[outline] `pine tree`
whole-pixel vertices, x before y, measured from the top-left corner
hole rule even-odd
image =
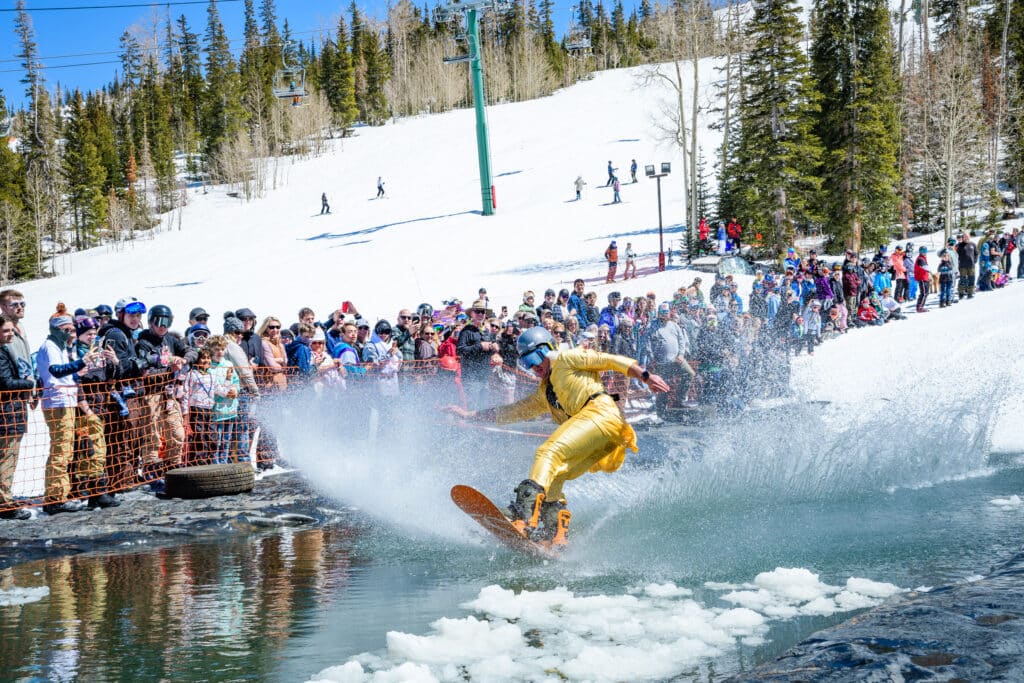
[[[851,4],[838,0],[819,0],[812,53],[813,69],[822,99],[816,130],[825,150],[822,160],[824,230],[830,236],[831,246],[858,249],[887,241],[889,228],[896,218],[898,174],[896,158],[898,137],[896,102],[895,60],[890,35],[891,31],[886,0],[856,0]]]
[[[105,105],[102,97],[97,93],[90,93],[85,102],[85,112],[98,154],[105,171],[105,181],[102,189],[104,193],[115,187],[122,187],[124,183],[115,135],[114,124],[109,110]]]
[[[757,0],[747,31],[753,42],[744,83],[746,91],[740,106],[740,137],[736,168],[731,169],[736,175],[738,196],[731,199],[736,203],[721,208],[740,217],[746,216],[746,224],[753,230],[771,235],[771,246],[781,254],[793,242],[796,224],[807,225],[815,219],[815,205],[821,181],[816,174],[821,155],[821,145],[813,131],[814,119],[819,107],[819,96],[813,85],[806,56],[800,46],[802,29],[793,0]]]
[[[385,86],[390,75],[390,64],[387,52],[383,48],[378,32],[372,29],[362,32],[362,47],[361,52],[366,62],[366,92],[363,104],[364,121],[371,125],[378,125],[383,124],[389,114],[388,105],[384,90]]]
[[[75,244],[78,249],[87,248],[97,243],[100,231],[105,225],[107,203],[103,189],[106,178],[106,173],[94,141],[94,133],[90,127],[81,93],[76,90],[72,104],[63,157],[63,172],[68,184],[67,201],[73,217],[75,229]]]
[[[326,75],[326,88],[328,100],[339,123],[345,129],[354,123],[359,112],[356,102],[354,76],[351,54],[349,48],[348,30],[343,14],[339,20],[334,44],[333,61],[330,73]]]
[[[206,88],[204,100],[202,129],[203,141],[208,160],[213,157],[224,143],[233,139],[242,128],[246,113],[241,104],[241,91],[239,75],[230,50],[230,46],[215,0],[210,0],[207,12],[208,21],[205,35],[206,69]]]
[[[187,155],[190,173],[198,170],[193,162],[194,154],[199,148],[199,132],[202,126],[203,103],[206,86],[202,73],[202,61],[198,35],[190,30],[185,15],[181,15],[177,21],[178,61],[170,71],[169,77],[174,83],[174,93],[171,98],[172,112],[172,127],[177,147]]]
[[[142,100],[146,102],[144,128],[156,183],[156,211],[166,211],[173,207],[176,189],[174,158],[173,136],[170,125],[170,116],[171,108],[164,85],[160,82],[155,60],[151,59],[147,64],[140,90]]]
[[[126,29],[120,37],[120,44],[121,50],[120,57],[124,79],[129,93],[133,92],[137,86],[142,74],[142,60],[141,47],[138,40]]]

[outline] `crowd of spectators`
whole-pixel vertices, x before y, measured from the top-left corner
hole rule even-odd
[[[468,408],[481,408],[521,396],[535,379],[517,370],[516,342],[521,331],[539,325],[549,330],[561,348],[585,347],[630,357],[664,377],[674,389],[653,402],[658,415],[667,419],[703,404],[724,412],[740,410],[749,400],[787,393],[790,358],[854,328],[882,325],[905,317],[903,303],[915,301],[917,312],[926,312],[929,292],[938,291],[940,308],[1007,283],[1011,254],[1022,247],[1024,236],[1016,230],[1006,235],[986,234],[976,243],[966,234],[950,239],[933,273],[927,248],[908,243],[864,258],[849,250],[843,261],[828,263],[811,250],[805,255],[791,247],[780,267],[760,266],[745,297],[731,275],[716,275],[708,289],[700,276],[660,300],[654,292],[632,296],[610,291],[602,305],[581,278],[569,289],[524,292],[519,306],[495,309],[483,287],[469,306],[454,296],[436,308],[429,304],[399,310],[395,320],[368,320],[348,301],[319,323],[313,310],[304,306],[290,326],[271,315],[261,321],[249,307],[225,313],[217,326],[204,308],[192,308],[182,332],[171,331],[175,316],[166,305],[149,307],[133,297],[72,312],[58,304],[41,347],[33,348],[22,324],[26,302],[20,291],[0,291],[0,519],[26,519],[30,515],[11,494],[29,416],[39,406],[50,438],[42,509],[49,514],[118,506],[115,493],[145,484],[161,493],[164,471],[184,464],[246,462],[254,451],[258,468],[272,468],[278,453],[274,436],[253,412],[256,402],[295,387],[345,387],[348,382],[374,381],[384,395],[397,395],[416,366],[427,366],[444,381],[457,385]],[[640,384],[625,389],[644,394]]]

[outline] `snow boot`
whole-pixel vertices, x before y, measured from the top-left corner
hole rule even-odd
[[[567,543],[567,535],[572,516],[564,501],[554,501],[552,502],[544,502],[541,507],[541,527],[534,538],[553,547],[565,547]]]
[[[516,529],[528,536],[532,535],[539,526],[541,510],[545,495],[543,487],[531,480],[527,479],[522,481],[514,490],[515,500],[511,502],[508,508],[511,522]]]
[[[102,492],[88,498],[88,507],[92,509],[97,508],[103,509],[107,508],[120,506],[121,502],[108,492],[108,480],[104,477],[97,483],[97,489]]]

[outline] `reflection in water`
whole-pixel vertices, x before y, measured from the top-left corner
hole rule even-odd
[[[217,680],[267,677],[276,667],[290,636],[305,629],[329,607],[331,599],[343,595],[350,579],[353,532],[349,528],[329,527],[239,538],[214,544],[186,545],[104,556],[72,556],[28,563],[0,570],[0,590],[46,585],[51,594],[39,602],[0,609],[0,678],[57,681],[90,680]]]

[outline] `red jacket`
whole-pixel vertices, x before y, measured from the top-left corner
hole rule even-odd
[[[737,222],[732,222],[727,224],[726,229],[727,235],[732,238],[736,238],[742,235],[742,229],[741,225]]]
[[[874,322],[878,319],[877,312],[873,306],[869,303],[862,302],[858,308],[857,315],[860,320],[866,322]]]
[[[930,272],[927,266],[928,264],[926,254],[919,254],[916,259],[914,265],[914,279],[919,282],[926,282],[930,280]]]
[[[706,241],[709,236],[709,228],[707,222],[705,218],[701,218],[699,222],[698,229],[698,236],[701,241]]]

